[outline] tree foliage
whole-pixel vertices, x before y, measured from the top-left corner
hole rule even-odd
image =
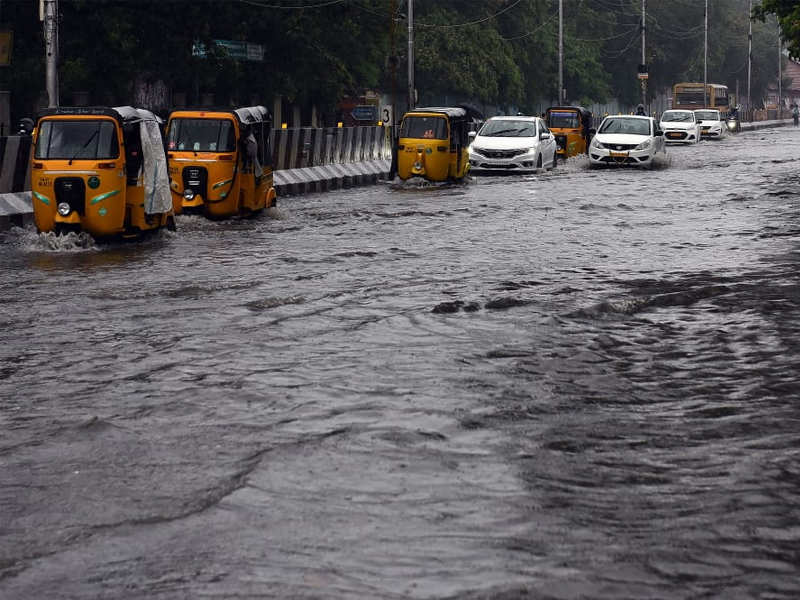
[[[162,82],[173,91],[185,93],[190,103],[198,103],[204,93],[215,93],[217,103],[270,103],[273,95],[282,95],[290,102],[331,111],[342,97],[373,89],[389,93],[393,87],[405,98],[407,0],[135,0],[60,0],[60,84],[63,103],[69,103],[73,92],[87,91],[93,104],[128,104],[135,82]],[[415,0],[415,79],[421,102],[468,101],[502,110],[531,110],[558,97],[558,0]],[[634,105],[642,95],[636,70],[641,61],[641,0],[564,0],[564,86],[570,101],[589,103],[615,99]],[[649,68],[648,91],[662,90],[681,80],[702,81],[704,72],[703,2],[691,0],[650,1],[647,8],[645,61]],[[13,65],[0,72],[5,88],[11,90],[14,118],[31,114],[44,90],[44,44],[36,1],[4,0],[0,19],[14,29]],[[709,0],[708,80],[744,88],[747,77],[748,0]],[[754,104],[777,74],[777,26],[754,22],[752,85]],[[793,53],[800,56],[800,1],[765,0],[756,14],[776,13]],[[264,46],[265,62],[237,61],[213,43],[215,39],[253,42]],[[198,41],[209,50],[205,57],[194,56],[191,49]]]

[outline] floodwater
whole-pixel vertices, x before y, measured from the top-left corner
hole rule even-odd
[[[416,599],[771,599],[800,597],[800,133],[784,127],[669,150],[669,166],[651,171],[589,170],[580,158],[538,175],[479,176],[468,186],[393,189],[386,185],[282,200],[278,210],[256,219],[210,222],[196,216],[179,219],[179,230],[142,243],[96,247],[88,239],[69,244],[24,230],[6,231],[0,239],[0,595],[10,599],[195,599],[199,598]]]

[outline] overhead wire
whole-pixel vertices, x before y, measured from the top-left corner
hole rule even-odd
[[[293,5],[289,6],[285,5],[268,4],[254,0],[237,0],[240,2],[246,4],[263,8],[286,10],[297,10],[313,8],[320,8],[337,4],[341,4],[347,0],[325,0],[316,4],[300,5]]]
[[[415,28],[433,28],[444,29],[460,27],[474,25],[486,22],[512,9],[522,2],[522,0],[516,0],[509,6],[507,6],[493,14],[483,18],[466,22],[454,24],[428,24],[415,22]]]

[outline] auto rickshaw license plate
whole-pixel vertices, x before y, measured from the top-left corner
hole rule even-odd
[[[614,152],[612,151],[608,154],[613,158],[624,158],[628,156],[628,152]]]

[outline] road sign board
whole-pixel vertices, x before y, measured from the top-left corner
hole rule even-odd
[[[377,117],[378,107],[373,105],[358,105],[351,110],[351,114],[354,119],[358,121],[368,121],[377,122],[378,118]]]

